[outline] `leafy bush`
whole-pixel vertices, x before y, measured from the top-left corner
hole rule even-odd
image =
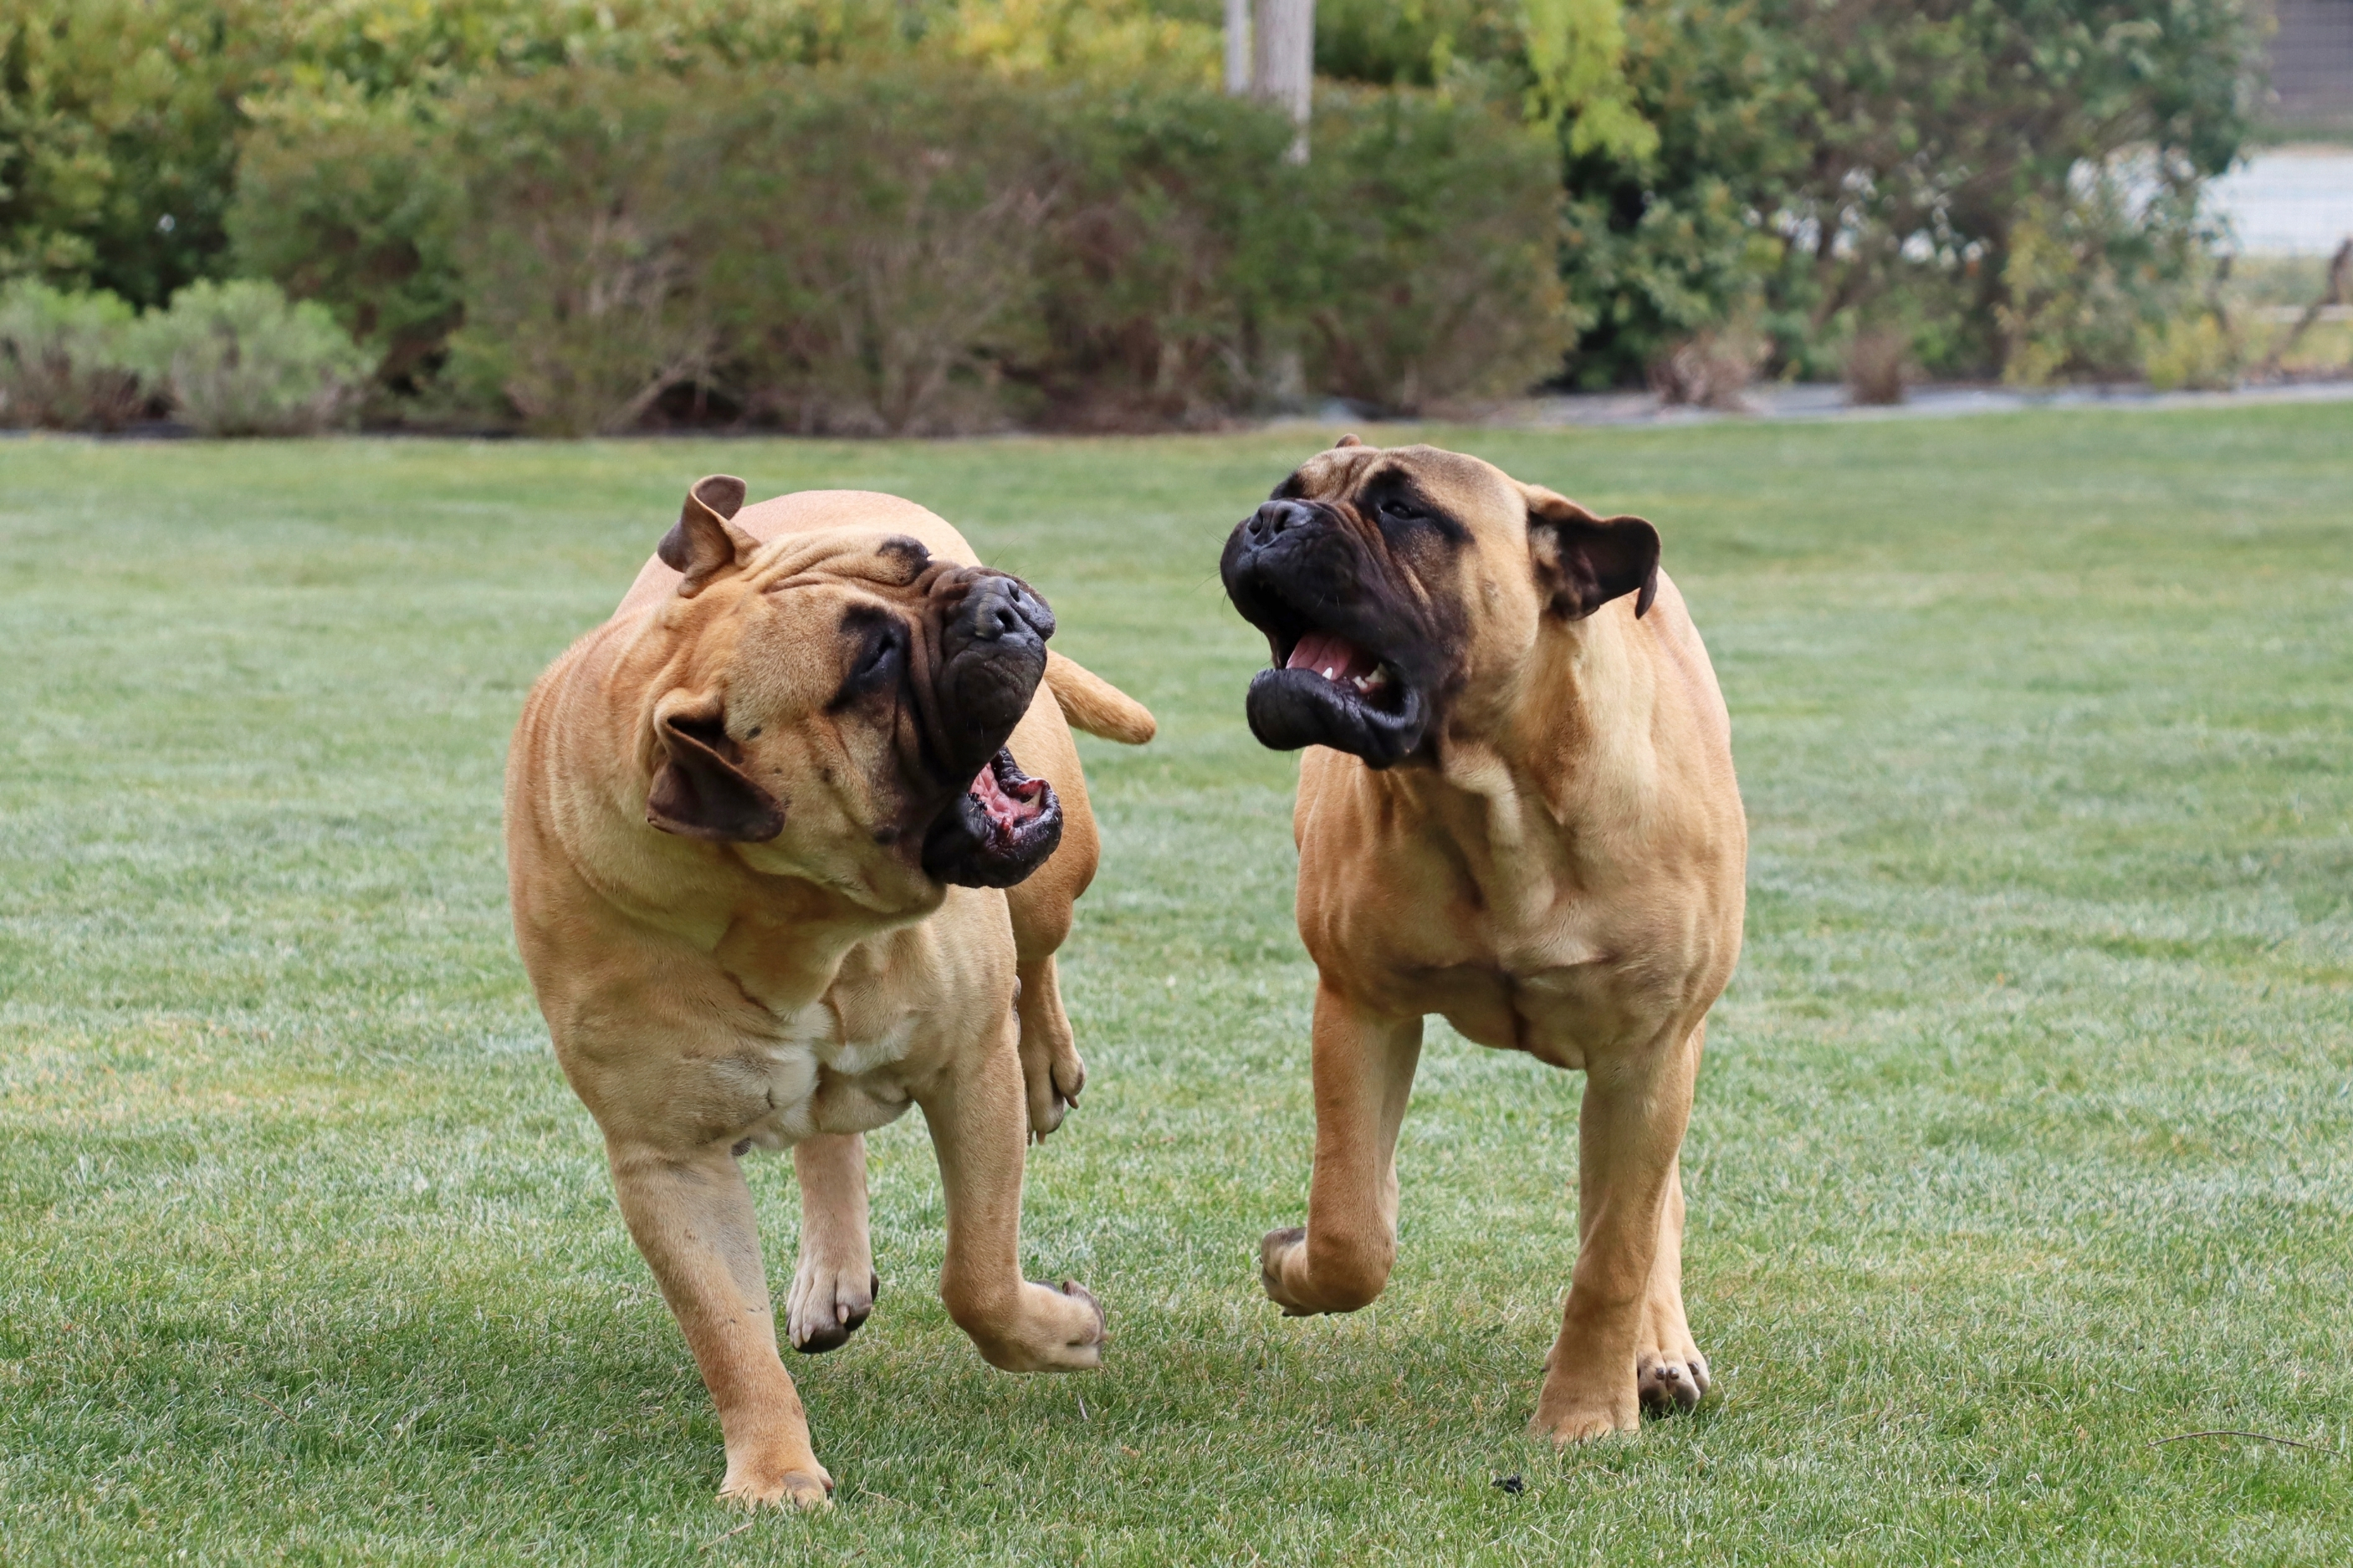
[[[2228,389],[2237,384],[2243,362],[2242,348],[2214,313],[2201,310],[2167,322],[2145,333],[2142,347],[2143,372],[2151,386],[2158,391]]]
[[[1035,346],[1039,253],[1069,194],[1045,131],[1057,108],[1029,85],[972,72],[900,67],[870,72],[809,71],[760,91],[711,89],[711,98],[727,104],[692,162],[722,170],[695,229],[705,254],[705,299],[721,325],[728,375],[754,414],[800,430],[856,433],[944,431],[995,423],[1004,416],[999,366]]]
[[[220,222],[235,169],[238,96],[251,87],[272,49],[245,25],[265,20],[266,7],[248,0],[0,0],[0,275],[27,275],[72,288],[102,287],[137,305],[160,304],[178,285],[217,269],[224,243]]]
[[[1928,368],[1948,373],[1989,371],[2031,340],[2005,321],[2048,316],[2047,305],[2012,293],[2039,266],[2010,269],[2013,236],[2069,202],[2084,170],[2106,171],[2126,149],[2147,150],[2147,172],[2165,194],[2104,235],[2102,261],[2126,292],[2167,289],[2196,242],[2195,185],[2227,164],[2245,130],[2239,87],[2252,25],[2237,0],[1637,0],[1628,7],[1627,69],[1637,108],[1661,138],[1648,158],[1566,149],[1572,205],[1566,280],[1594,317],[1575,362],[1585,380],[1623,379],[1668,344],[1713,321],[1760,310],[1786,363],[1807,374],[1836,372],[1830,354],[1859,320],[1903,316]],[[2071,348],[2061,365],[2087,360]]]
[[[576,69],[478,88],[451,107],[454,209],[422,196],[396,205],[402,132],[378,127],[272,145],[243,232],[280,237],[282,276],[305,278],[352,322],[454,287],[463,311],[449,375],[550,435],[627,429],[685,390],[762,424],[849,434],[973,429],[1028,417],[1089,428],[1210,421],[1263,405],[1277,372],[1308,348],[1308,392],[1405,411],[1522,387],[1552,365],[1567,340],[1553,263],[1558,196],[1546,141],[1483,109],[1408,89],[1335,100],[1306,170],[1283,160],[1291,129],[1279,112],[1196,88],[1064,90],[1029,77],[904,63],[669,78]],[[453,269],[437,283],[417,235],[447,234]]]
[[[132,340],[135,317],[130,307],[111,293],[67,294],[31,279],[21,279],[0,291],[0,420],[9,424],[66,429],[117,429],[138,416],[145,404]]]
[[[2207,266],[2192,214],[2179,221],[2144,212],[2117,179],[2105,176],[2075,180],[2060,200],[2023,204],[2010,233],[1996,318],[2003,335],[2003,377],[2019,385],[2042,385],[2067,377],[2127,378],[2140,372],[2146,344],[2173,323],[2198,313],[2200,289]],[[2162,206],[2168,199],[2161,194],[2149,206]]]
[[[207,437],[311,434],[338,424],[351,412],[374,364],[322,305],[311,302],[290,303],[276,285],[254,279],[217,284],[200,280],[178,291],[167,310],[152,311],[139,323],[137,352],[155,380],[165,388],[179,418]]]
[[[1046,423],[1086,430],[1211,424],[1265,403],[1313,287],[1305,172],[1283,161],[1295,132],[1286,115],[1264,105],[1223,98],[1210,89],[1125,89],[1098,92],[1065,108],[1070,122],[1058,137],[1067,189],[1041,268],[1042,351],[1011,372],[1038,392]]]
[[[465,207],[456,248],[467,323],[453,340],[453,376],[488,398],[503,397],[533,433],[570,436],[629,429],[668,386],[700,374],[711,358],[712,327],[695,285],[712,250],[734,243],[730,218],[712,202],[712,165],[691,153],[693,112],[703,89],[664,78],[635,78],[592,70],[558,72],[478,89],[459,109],[454,147]]]
[[[227,226],[239,271],[276,280],[295,300],[317,300],[329,306],[344,330],[376,356],[380,381],[400,391],[416,392],[463,317],[454,248],[461,195],[451,176],[445,135],[406,102],[367,104],[325,99],[280,106],[247,138]]]
[[[1321,108],[1310,174],[1321,275],[1308,318],[1314,387],[1381,411],[1409,415],[1470,399],[1518,393],[1556,368],[1574,332],[1556,279],[1560,199],[1553,152],[1545,140],[1479,107],[1414,92],[1330,94]]]
[[[29,274],[63,286],[111,288],[137,307],[162,304],[182,282],[220,273],[232,258],[226,219],[238,174],[242,136],[313,101],[431,110],[482,82],[581,67],[670,76],[705,69],[763,71],[796,64],[880,59],[913,53],[950,58],[1019,59],[1037,54],[1038,34],[1056,30],[1063,40],[1032,63],[1050,68],[1100,62],[1166,72],[1171,52],[1214,57],[1214,29],[1153,18],[1150,0],[895,0],[888,5],[852,0],[0,0],[0,278]]]

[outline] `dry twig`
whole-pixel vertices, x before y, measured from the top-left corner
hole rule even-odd
[[[2348,237],[2336,253],[2330,264],[2322,293],[2313,301],[2289,332],[2270,352],[2260,369],[2259,375],[2266,379],[2278,374],[2283,361],[2328,306],[2348,303],[2348,290],[2353,289],[2353,237]]]
[[[2319,1453],[2336,1458],[2348,1457],[2340,1450],[2289,1438],[2257,1432],[2226,1429],[2215,1429],[2185,1433],[2158,1440],[2150,1444],[2152,1447],[2191,1439],[2211,1437],[2243,1437]]]
[[[760,1521],[754,1519],[734,1528],[720,1536],[703,1543],[697,1549],[699,1552],[707,1552],[731,1539],[754,1528]]]

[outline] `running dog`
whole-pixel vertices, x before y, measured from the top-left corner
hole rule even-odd
[[[1743,925],[1746,835],[1725,702],[1683,599],[1659,566],[1660,535],[1641,518],[1605,517],[1473,458],[1422,446],[1377,450],[1349,437],[1300,467],[1229,539],[1220,566],[1230,602],[1268,639],[1274,665],[1251,681],[1246,716],[1262,744],[1305,751],[1295,809],[1298,926],[1319,975],[1312,1030],[1316,1142],[1306,1226],[1273,1231],[1261,1246],[1263,1289],[1290,1315],[1355,1310],[1379,1295],[1393,1264],[1398,1190],[1393,1159],[1428,1014],[1440,1014],[1470,1039],[1588,1074],[1579,1124],[1579,1248],[1533,1425],[1562,1443],[1636,1427],[1641,1406],[1690,1408],[1708,1391],[1709,1368],[1688,1331],[1680,1287],[1684,1208],[1677,1168],[1708,1012],[1734,969]]]
[[[1053,958],[1096,865],[1097,838],[1068,724],[1135,744],[1154,732],[1144,708],[1045,646],[1055,623],[1044,602],[1018,579],[983,567],[955,529],[911,501],[865,492],[801,492],[744,509],[742,480],[703,479],[616,614],[558,659],[530,693],[510,750],[505,836],[516,938],[565,1075],[601,1128],[622,1213],[717,1403],[727,1452],[723,1498],[821,1506],[832,1489],[779,1351],[751,1195],[737,1162],[754,1147],[794,1149],[805,1220],[786,1322],[797,1349],[830,1350],[863,1323],[875,1298],[861,1134],[920,1105],[936,1148],[948,1212],[943,1299],[990,1363],[1015,1372],[1092,1369],[1103,1352],[1104,1313],[1083,1287],[1024,1282],[1017,1257],[1025,1142],[1055,1128],[1085,1081],[1058,989]]]

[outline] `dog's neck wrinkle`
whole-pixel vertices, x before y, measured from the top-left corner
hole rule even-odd
[[[713,950],[712,958],[748,996],[779,1016],[787,1016],[827,997],[835,988],[850,956],[866,942],[887,934],[892,927],[866,921],[831,919],[798,920],[771,905],[739,913]],[[807,892],[825,899],[822,890],[810,886]]]
[[[1451,785],[1522,816],[1534,811],[1557,831],[1589,830],[1627,809],[1623,781],[1649,773],[1647,748],[1654,697],[1624,647],[1624,628],[1592,617],[1574,623],[1547,622],[1514,680],[1488,709],[1491,722],[1451,729],[1439,737],[1438,772]]]
[[[1516,925],[1538,921],[1577,891],[1581,841],[1614,839],[1640,825],[1652,759],[1647,756],[1651,698],[1622,646],[1623,628],[1584,622],[1547,624],[1514,682],[1495,705],[1500,719],[1487,733],[1452,725],[1437,738],[1435,769],[1400,768],[1369,776],[1416,797],[1421,820],[1450,825],[1462,860],[1486,905],[1500,920]]]

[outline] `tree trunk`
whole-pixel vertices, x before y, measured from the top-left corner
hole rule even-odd
[[[1254,0],[1251,33],[1252,75],[1251,89],[1254,95],[1285,109],[1300,130],[1288,155],[1293,163],[1305,163],[1308,153],[1307,129],[1311,108],[1314,59],[1314,0]]]
[[[1251,0],[1224,0],[1224,89],[1228,96],[1242,97],[1250,94],[1253,81]]]

